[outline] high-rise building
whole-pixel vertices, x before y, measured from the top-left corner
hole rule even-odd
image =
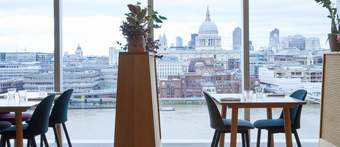
[[[219,36],[218,31],[218,29],[215,23],[211,20],[209,8],[207,8],[206,16],[205,20],[200,26],[197,38],[196,39],[196,46],[195,44],[196,50],[214,50],[221,49],[221,36]]]
[[[191,38],[189,46],[190,49],[195,49],[196,47],[196,39],[198,35],[197,33],[193,33],[192,35],[191,33]]]
[[[283,38],[283,39],[281,43],[282,48],[296,48],[301,50],[305,50],[306,48],[306,38],[301,35],[293,35],[295,36],[290,36]]]
[[[336,7],[339,13],[340,9],[340,0],[336,0]]]
[[[236,50],[240,50],[242,46],[242,31],[240,27],[238,27],[234,29],[233,34],[233,49]]]
[[[158,38],[159,41],[159,45],[160,43],[159,49],[163,49],[164,50],[168,48],[167,38],[165,34],[161,35],[159,35],[159,40]]]
[[[276,28],[270,32],[269,43],[269,49],[270,49],[275,52],[277,52],[280,47],[280,38],[279,29]]]
[[[309,37],[311,38],[306,38],[305,45],[306,50],[311,50],[320,49],[320,39],[315,37]]]
[[[179,36],[177,36],[176,39],[176,47],[183,47],[183,39]]]

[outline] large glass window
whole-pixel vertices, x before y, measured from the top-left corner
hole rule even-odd
[[[155,0],[155,10],[168,18],[163,25],[161,29],[155,31],[155,39],[159,39],[161,46],[159,52],[164,58],[157,60],[157,66],[159,93],[161,105],[161,117],[162,139],[210,139],[213,133],[209,126],[209,118],[206,105],[202,93],[203,90],[213,93],[240,93],[242,88],[240,64],[241,46],[241,1],[213,1],[197,0],[193,1],[171,0]]]
[[[250,38],[253,42],[254,49],[250,53],[252,88],[257,89],[263,89],[265,93],[280,94],[289,95],[296,90],[300,89],[304,89],[308,91],[307,99],[310,103],[304,106],[301,117],[301,128],[299,132],[302,140],[309,139],[317,139],[319,136],[319,106],[321,94],[322,70],[322,59],[323,53],[328,52],[329,48],[327,41],[327,34],[330,30],[329,20],[327,17],[327,10],[315,3],[315,1],[303,0],[299,1],[289,0],[279,0],[271,2],[263,0],[257,1],[250,1]],[[261,110],[253,110],[251,115],[253,120],[266,118],[266,112]],[[281,110],[275,110],[273,117],[279,117]]]
[[[78,140],[86,139],[97,140],[112,140],[114,132],[114,118],[115,112],[114,108],[116,92],[118,51],[123,51],[117,46],[116,41],[125,42],[125,40],[121,34],[120,30],[120,26],[125,17],[124,13],[129,11],[126,5],[130,3],[138,3],[134,0],[125,1],[107,0],[99,0],[95,1],[89,0],[68,0],[63,2],[63,64],[62,68],[63,78],[63,89],[74,89],[73,97],[70,106],[71,108],[69,116],[69,131],[73,139]],[[146,0],[142,0],[141,2],[145,7],[147,4]]]
[[[5,93],[9,90],[17,90],[15,91],[25,90],[29,92],[38,92],[32,97],[39,95],[40,92],[54,92],[54,84],[53,75],[54,71],[53,64],[54,60],[53,49],[53,7],[52,0],[45,1],[37,0],[28,1],[12,0],[10,1],[0,1],[0,71],[0,93]],[[30,94],[29,98],[33,96]]]

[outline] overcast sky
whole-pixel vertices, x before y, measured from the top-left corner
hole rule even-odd
[[[63,0],[63,42],[64,52],[73,53],[79,43],[82,47],[85,55],[108,55],[108,48],[112,46],[116,46],[115,41],[123,39],[119,30],[119,26],[124,18],[124,13],[127,12],[126,4],[137,2],[134,0]],[[250,0],[251,34],[251,39],[256,48],[268,45],[269,32],[275,28],[279,28],[281,37],[289,35],[299,34],[309,37],[319,37],[321,40],[321,46],[326,48],[326,37],[329,30],[329,21],[327,17],[327,10],[319,6],[312,0]],[[0,0],[0,51],[32,51],[53,52],[53,9],[52,0]],[[156,35],[165,33],[169,41],[169,45],[175,42],[175,37],[180,36],[184,39],[184,43],[187,44],[191,33],[197,33],[200,25],[204,21],[205,17],[206,7],[209,6],[212,20],[218,25],[219,32],[222,37],[222,45],[224,49],[232,49],[232,30],[236,27],[241,25],[241,0],[155,0],[155,9],[168,18],[162,29],[158,30]],[[138,0],[145,5],[147,0]]]

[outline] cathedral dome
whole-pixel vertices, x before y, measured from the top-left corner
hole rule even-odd
[[[218,34],[218,29],[215,23],[211,21],[209,9],[207,9],[205,22],[203,22],[200,26],[199,30],[199,34]]]
[[[203,22],[200,27],[199,30],[199,34],[218,34],[218,30],[216,24],[210,21],[205,21],[207,22]]]

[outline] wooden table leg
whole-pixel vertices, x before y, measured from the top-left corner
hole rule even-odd
[[[237,131],[238,115],[238,108],[235,106],[233,106],[232,109],[231,127],[231,132],[230,143],[230,147],[236,147],[237,145]]]
[[[59,140],[60,147],[63,147],[63,141],[61,140],[63,140],[62,136],[63,137],[62,133],[62,129],[61,124],[56,124],[56,129]]]
[[[16,132],[15,147],[23,147],[23,132],[22,117],[22,112],[15,112],[16,128]]]
[[[227,106],[223,105],[222,104],[221,117],[224,119],[226,119],[227,111]],[[225,139],[225,135],[223,132],[220,137],[220,147],[224,147]]]
[[[272,119],[272,108],[267,108],[267,119]],[[275,145],[274,140],[274,135],[272,135],[271,139],[272,137],[271,142],[272,142],[271,147],[274,147],[274,143]]]
[[[290,111],[288,106],[284,106],[284,110],[283,108],[284,114],[284,125],[285,131],[286,143],[286,147],[292,147],[292,136],[291,121]]]

